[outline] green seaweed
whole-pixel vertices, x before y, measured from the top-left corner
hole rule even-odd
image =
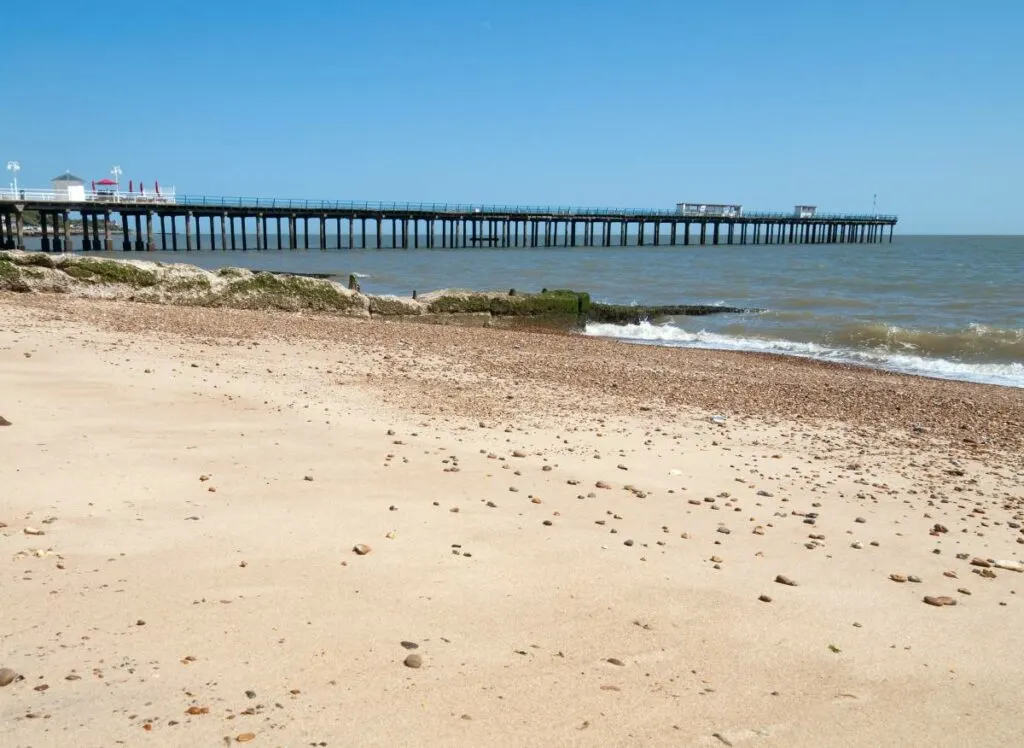
[[[240,303],[250,308],[275,308],[287,310],[304,309],[315,311],[342,311],[351,309],[359,304],[357,299],[344,293],[328,281],[292,276],[283,276],[261,272],[231,283],[220,295],[221,302],[229,302],[229,306],[236,306]]]
[[[456,296],[442,296],[429,303],[428,312],[435,314],[480,313],[491,311],[491,300],[488,296],[480,294],[468,294]]]
[[[111,260],[102,260],[90,258],[76,258],[76,259],[62,263],[61,268],[66,274],[77,280],[90,281],[107,284],[122,284],[138,288],[157,285],[157,275],[151,271],[141,269],[127,263]]]
[[[369,302],[369,309],[371,314],[387,316],[408,316],[420,314],[420,310],[415,303],[408,300],[383,298],[377,297],[370,297]]]

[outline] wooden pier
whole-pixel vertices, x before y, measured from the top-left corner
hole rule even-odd
[[[804,216],[788,213],[747,213],[738,216],[690,215],[677,211],[399,203],[379,203],[88,193],[85,200],[72,201],[45,191],[24,191],[17,195],[0,193],[0,248],[25,248],[25,213],[39,216],[38,233],[43,251],[164,251],[301,249],[519,247],[572,247],[815,244],[892,242],[896,216],[839,214]],[[72,237],[71,216],[81,216],[81,232]]]

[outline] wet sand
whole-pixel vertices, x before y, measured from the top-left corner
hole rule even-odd
[[[3,619],[0,664],[22,677],[0,689],[0,738],[4,745],[214,745],[239,741],[260,745],[635,745],[754,746],[1011,745],[1024,731],[1019,697],[1024,681],[1017,659],[1024,575],[1013,568],[1024,556],[1024,391],[909,377],[767,356],[645,347],[564,335],[0,294],[0,450],[0,546]],[[951,598],[953,606],[926,605],[924,596]]]

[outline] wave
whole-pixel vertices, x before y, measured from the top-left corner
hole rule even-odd
[[[830,331],[826,338],[827,342],[838,347],[869,348],[883,348],[893,353],[910,352],[927,357],[965,359],[988,359],[998,361],[1009,361],[1024,360],[1024,329],[1006,329],[976,324],[971,324],[959,330],[940,330],[916,329],[878,323],[861,323],[838,327]]]
[[[589,336],[617,339],[635,343],[680,347],[770,353],[808,358],[832,362],[867,366],[907,374],[1024,388],[1024,363],[972,363],[945,358],[895,352],[883,348],[863,349],[789,340],[725,335],[706,331],[690,332],[671,324],[654,325],[648,322],[630,325],[618,325],[603,323],[587,323],[584,333]]]

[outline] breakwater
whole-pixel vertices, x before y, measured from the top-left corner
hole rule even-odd
[[[499,291],[443,290],[409,296],[362,294],[355,276],[351,276],[347,287],[329,279],[228,267],[212,271],[189,265],[12,251],[0,251],[0,291],[27,293],[60,293],[84,297],[187,306],[303,311],[357,317],[381,316],[426,321],[458,320],[485,323],[533,323],[568,328],[581,328],[588,323],[621,323],[683,315],[699,316],[750,310],[706,305],[637,306],[631,307],[594,303],[587,292],[542,289],[539,293],[524,293],[513,289]]]

